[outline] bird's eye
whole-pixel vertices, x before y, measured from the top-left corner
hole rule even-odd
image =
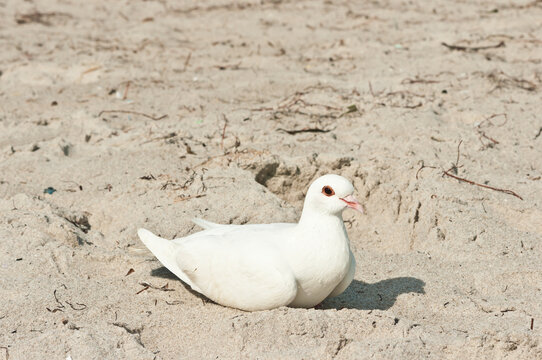
[[[334,190],[329,186],[324,186],[322,189],[322,193],[327,196],[331,196],[335,194]]]

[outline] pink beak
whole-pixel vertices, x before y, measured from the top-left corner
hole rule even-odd
[[[360,212],[360,213],[364,214],[364,210],[362,205],[357,201],[353,195],[349,195],[341,199],[340,197],[340,199],[346,203],[347,207],[348,207]]]

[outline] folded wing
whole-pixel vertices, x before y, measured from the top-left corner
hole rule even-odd
[[[276,244],[257,238],[259,231],[251,231],[245,227],[244,231],[234,229],[225,232],[213,231],[206,231],[184,239],[175,240],[175,261],[182,272],[199,290],[197,290],[212,300],[220,304],[249,311],[269,309],[287,305],[295,298],[297,291],[297,283],[292,271],[281,255]]]

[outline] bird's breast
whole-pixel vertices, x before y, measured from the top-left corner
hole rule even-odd
[[[319,303],[325,299],[342,280],[346,275],[349,269],[350,263],[350,251],[347,237],[342,237],[341,234],[334,234],[329,237],[323,236],[319,234],[318,240],[314,241],[303,250],[299,249],[296,257],[291,264],[293,270],[298,283],[298,295],[292,306],[310,307]]]

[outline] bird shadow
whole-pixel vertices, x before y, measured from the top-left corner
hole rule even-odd
[[[368,310],[386,310],[392,307],[396,301],[398,296],[402,294],[411,293],[425,294],[424,286],[425,282],[419,279],[412,277],[398,277],[380,281],[372,284],[356,280],[353,280],[349,287],[345,291],[344,293],[337,297],[325,300],[322,305],[323,309],[341,309],[345,308],[349,309]]]
[[[197,297],[201,299],[203,304],[208,303],[215,303],[202,294],[198,292],[193,290],[190,286],[180,279],[178,277],[165,267],[164,266],[151,270],[151,276],[153,276],[171,280],[175,280],[180,282],[186,290]]]
[[[161,267],[151,270],[151,276],[159,277],[161,278],[173,280],[180,280],[179,278],[165,267]]]
[[[386,310],[392,307],[396,301],[398,296],[402,294],[411,293],[425,294],[424,286],[425,282],[417,278],[411,277],[398,277],[380,281],[372,284],[356,280],[353,280],[349,287],[338,297],[326,299],[322,304],[322,309],[340,309],[377,310]],[[212,301],[203,295],[193,290],[165,267],[161,267],[151,270],[151,276],[180,281],[185,288],[191,293],[201,299],[204,303]]]

